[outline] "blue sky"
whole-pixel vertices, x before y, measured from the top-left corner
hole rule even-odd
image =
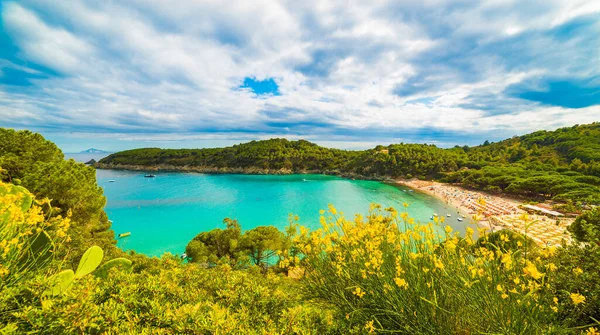
[[[151,0],[105,1],[0,0],[0,126],[38,131],[70,153],[92,147],[113,151],[136,147],[199,147],[229,145],[250,140],[275,137],[302,138],[339,148],[363,148],[381,144],[404,142],[433,143],[443,147],[497,140],[538,130],[600,121],[600,2],[575,0],[513,1],[314,1],[178,1],[176,5],[169,1]]]

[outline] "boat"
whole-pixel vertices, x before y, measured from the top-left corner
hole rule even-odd
[[[435,217],[436,217],[439,215],[436,213],[431,214]]]
[[[464,221],[463,220],[463,218],[459,217],[456,219],[460,222]]]
[[[127,233],[122,233],[117,236],[120,238],[126,237],[131,235],[131,233],[129,232],[125,232]]]
[[[430,220],[433,220],[434,218],[434,216],[432,216],[431,215]]]
[[[450,215],[448,212],[447,217],[451,217],[451,213]]]
[[[148,174],[143,177],[148,178],[153,178],[156,176],[152,174]]]
[[[110,180],[107,182],[112,183],[116,182],[114,181],[116,180]]]

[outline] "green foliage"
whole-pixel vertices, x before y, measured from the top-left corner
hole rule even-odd
[[[50,297],[42,305],[33,303],[26,311],[11,313],[10,321],[18,325],[19,333],[78,334],[300,334],[326,334],[339,333],[331,313],[326,309],[306,303],[302,300],[298,283],[273,274],[262,275],[248,271],[232,271],[227,265],[209,269],[200,268],[194,264],[183,264],[173,256],[160,259],[145,259],[147,270],[139,272],[115,271],[107,278],[101,280],[90,275],[74,282],[63,294]]]
[[[584,247],[577,245],[566,246],[557,250],[557,254],[552,260],[555,264],[557,268],[555,275],[549,278],[549,284],[556,288],[558,297],[560,301],[570,300],[568,292],[577,292],[586,297],[586,302],[575,309],[569,308],[559,308],[559,318],[568,325],[572,327],[597,323],[600,319],[600,245],[596,244],[590,244]],[[596,328],[600,329],[600,324],[596,324]]]
[[[497,250],[504,253],[511,252],[536,252],[537,246],[533,240],[527,236],[511,230],[506,229],[502,229],[491,233],[488,233],[478,239],[475,245],[476,248],[485,247],[492,250]]]
[[[285,236],[276,227],[270,226],[259,226],[244,233],[242,237],[242,242],[240,246],[241,251],[249,256],[254,264],[259,266],[269,264],[270,258],[276,256],[278,251],[282,250]]]
[[[215,229],[208,232],[203,232],[199,234],[190,241],[186,247],[186,254],[190,257],[193,262],[217,264],[221,261],[225,261],[232,266],[238,266],[240,261],[240,251],[239,244],[241,237],[241,228],[237,220],[232,220],[227,218],[222,222],[226,225],[226,229]]]
[[[0,128],[0,167],[2,180],[14,183],[20,183],[39,199],[47,198],[52,199],[54,208],[47,208],[48,214],[66,216],[69,211],[71,216],[70,233],[72,240],[69,246],[72,250],[72,255],[79,255],[91,245],[97,245],[103,248],[109,256],[121,254],[114,246],[116,242],[107,217],[103,209],[106,202],[102,189],[97,185],[94,168],[83,165],[72,160],[65,161],[62,152],[52,143],[44,139],[41,135],[32,133],[28,131],[18,131]],[[77,263],[78,259],[72,259],[73,263]],[[63,247],[61,252],[66,252]]]
[[[154,166],[160,165],[210,167],[228,169],[255,169],[257,172],[261,170],[278,170],[285,169],[293,171],[327,171],[336,169],[345,164],[349,158],[355,156],[354,152],[335,149],[324,148],[304,140],[294,141],[289,141],[285,139],[272,139],[263,141],[252,141],[247,143],[224,148],[190,149],[169,149],[147,148],[123,151],[101,159],[100,164]]]
[[[126,258],[116,258],[109,261],[99,266],[94,272],[94,276],[101,278],[107,278],[109,271],[113,268],[119,268],[126,271],[130,271],[132,268],[132,261]]]
[[[600,244],[600,208],[596,207],[578,216],[574,222],[568,228],[568,229],[578,241],[585,242],[590,242]]]
[[[211,265],[222,263],[226,263],[233,267],[239,268],[248,265],[249,261],[258,266],[266,266],[271,263],[269,260],[284,248],[285,240],[284,234],[274,227],[270,226],[260,226],[248,231],[242,233],[241,227],[237,221],[227,218],[223,221],[226,225],[226,229],[215,229],[208,232],[201,232],[189,242],[186,248],[186,253],[191,261],[197,263],[207,263]]]

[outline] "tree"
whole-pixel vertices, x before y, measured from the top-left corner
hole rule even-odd
[[[248,254],[253,263],[258,266],[263,266],[267,265],[270,258],[283,248],[285,237],[276,227],[270,226],[260,226],[246,232],[243,236],[241,246],[242,251]]]
[[[567,228],[579,242],[593,242],[600,243],[600,208],[597,207],[584,213],[577,217],[575,221]]]
[[[233,266],[237,266],[239,261],[240,252],[239,244],[241,237],[241,227],[236,219],[225,218],[222,222],[226,225],[226,229],[215,229],[207,232],[203,232],[199,234],[190,241],[186,247],[186,254],[190,257],[192,262],[216,264],[221,261],[227,262]]]

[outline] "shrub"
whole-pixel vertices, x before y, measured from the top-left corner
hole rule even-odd
[[[308,296],[335,308],[340,319],[345,320],[345,327],[371,332],[393,332],[411,334],[493,333],[514,334],[566,333],[569,328],[559,322],[558,310],[562,308],[580,315],[581,298],[589,299],[580,291],[572,291],[574,299],[562,298],[555,301],[556,289],[548,284],[557,267],[549,261],[556,249],[542,249],[535,257],[502,245],[511,241],[506,237],[495,243],[488,241],[486,246],[473,247],[473,229],[467,228],[467,234],[461,244],[457,233],[449,227],[442,228],[433,224],[417,224],[404,213],[399,214],[392,208],[383,210],[376,205],[366,218],[357,215],[353,222],[337,215],[334,207],[329,218],[322,218],[323,228],[300,237],[301,250],[305,254],[304,265],[306,271],[304,282]]]

